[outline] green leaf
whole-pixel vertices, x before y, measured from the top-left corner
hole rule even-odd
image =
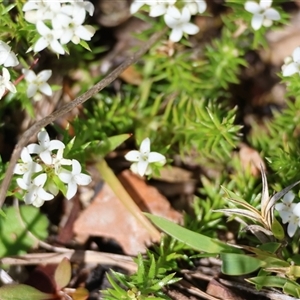
[[[20,206],[20,211],[22,218],[20,218],[18,211],[15,207],[11,207],[4,209],[4,213],[6,214],[6,218],[0,218],[0,234],[1,238],[0,249],[0,257],[11,255],[16,255],[20,254],[25,253],[30,249],[36,246],[38,241],[26,230],[28,230],[41,240],[47,239],[48,233],[48,219],[42,214],[38,208],[31,206]]]
[[[221,253],[222,266],[221,271],[225,274],[234,276],[248,274],[256,270],[264,265],[264,262],[256,258],[249,256],[250,255],[231,253]]]
[[[282,226],[275,217],[274,217],[271,228],[273,235],[274,233],[275,238],[279,240],[280,241],[281,241],[285,238],[285,234],[284,230]]]
[[[44,293],[30,286],[23,284],[9,284],[11,285],[7,285],[0,287],[0,299],[3,300],[38,300],[55,299],[54,295]]]
[[[238,253],[242,251],[234,247],[213,239],[201,234],[191,231],[180,226],[172,222],[160,217],[152,215],[146,213],[145,215],[159,228],[169,235],[196,250],[211,253],[231,252]]]
[[[70,262],[68,258],[63,258],[63,259],[59,264],[56,269],[54,275],[54,282],[55,280],[57,290],[61,290],[63,288],[67,286],[71,279],[71,266]]]
[[[106,139],[97,143],[96,148],[95,145],[92,147],[93,157],[96,161],[103,159],[103,157],[119,146],[132,135],[129,134],[122,134],[114,136],[113,136]]]

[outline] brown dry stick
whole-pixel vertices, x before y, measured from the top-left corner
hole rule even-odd
[[[166,33],[167,27],[165,29],[152,35],[150,39],[142,45],[140,49],[131,56],[126,59],[123,63],[109,74],[103,79],[87,91],[80,96],[76,98],[71,102],[64,105],[59,109],[55,111],[51,114],[39,121],[33,124],[30,128],[26,130],[21,138],[15,147],[10,160],[4,179],[0,187],[0,209],[5,201],[7,191],[9,187],[15,166],[20,156],[22,149],[26,146],[28,139],[35,135],[44,127],[52,122],[58,118],[63,116],[77,106],[85,102],[89,99],[94,95],[103,89],[116,79],[119,75],[131,65],[135,63]]]

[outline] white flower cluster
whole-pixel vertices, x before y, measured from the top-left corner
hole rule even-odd
[[[38,32],[41,36],[34,45],[33,51],[38,52],[48,47],[57,54],[65,54],[65,50],[63,46],[71,41],[75,44],[80,43],[80,40],[90,41],[96,30],[91,26],[87,25],[83,25],[86,17],[86,12],[93,16],[94,11],[94,7],[92,3],[88,1],[80,0],[27,0],[23,7],[26,21],[35,24]]]
[[[16,88],[14,85],[10,80],[10,74],[7,68],[5,67],[12,67],[16,66],[20,63],[19,62],[14,52],[10,50],[12,49],[9,45],[2,41],[0,41],[0,66],[4,66],[2,68],[2,75],[0,75],[0,98],[1,100],[4,95],[7,89],[8,90],[13,93],[16,93]]]
[[[165,24],[172,29],[169,39],[174,42],[178,42],[182,37],[184,33],[191,35],[193,35],[199,32],[199,27],[194,24],[190,22],[191,16],[199,13],[203,13],[206,9],[207,5],[204,0],[134,0],[131,5],[130,10],[132,14],[136,13],[143,5],[148,5],[150,8],[149,16],[153,17],[164,16]]]
[[[130,151],[125,155],[125,159],[133,163],[131,167],[132,172],[141,176],[148,175],[152,174],[152,169],[151,164],[156,163],[157,163],[162,166],[166,163],[166,159],[165,156],[157,152],[150,152],[150,140],[151,139],[147,138],[142,141],[142,142],[140,146],[140,150],[139,151],[135,150]]]
[[[91,176],[81,173],[81,165],[77,160],[73,159],[72,160],[63,158],[63,152],[65,147],[64,143],[58,140],[50,140],[48,133],[45,130],[38,133],[38,140],[39,144],[30,144],[22,150],[21,157],[21,162],[16,165],[14,173],[23,176],[17,179],[17,183],[20,188],[25,191],[24,199],[26,204],[31,204],[37,207],[43,205],[44,201],[52,200],[59,191],[57,184],[57,180],[60,180],[62,184],[66,186],[66,198],[69,200],[77,193],[77,185],[88,185],[91,181]],[[70,166],[71,170],[70,170],[61,166]],[[30,154],[38,154],[34,158]],[[56,150],[54,154],[53,150]]]
[[[278,211],[283,223],[285,224],[288,223],[287,232],[290,237],[294,236],[295,233],[298,227],[300,227],[300,203],[293,203],[294,197],[295,199],[295,194],[291,191],[290,191],[283,197],[282,202],[275,205],[275,209]]]
[[[254,30],[259,30],[262,26],[269,27],[273,24],[273,20],[274,21],[280,20],[280,15],[278,11],[273,8],[271,8],[273,0],[260,0],[260,2],[258,3],[254,1],[247,1],[244,6],[246,11],[247,11],[253,14],[252,20],[251,21],[251,25]]]

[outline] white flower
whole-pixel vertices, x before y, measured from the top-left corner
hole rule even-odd
[[[27,97],[31,98],[32,97],[39,91],[43,93],[48,96],[52,96],[52,91],[50,86],[46,81],[50,78],[52,74],[52,70],[44,70],[40,72],[39,72],[37,76],[34,71],[22,69],[22,72],[27,83],[29,83],[27,89]]]
[[[139,151],[135,150],[130,151],[125,155],[125,159],[134,163],[131,166],[131,170],[135,173],[139,174],[140,176],[149,175],[153,172],[152,171],[150,164],[153,163],[157,162],[163,165],[165,164],[166,160],[165,156],[157,152],[150,152],[150,140],[151,139],[147,138],[142,141],[142,142],[140,146],[140,150]]]
[[[82,7],[78,6],[74,6],[71,12],[72,12],[71,17],[68,17],[68,21],[65,23],[60,22],[59,24],[63,24],[61,27],[61,29],[63,32],[60,38],[60,40],[62,44],[67,44],[71,40],[74,44],[78,44],[80,41],[80,39],[88,41],[91,40],[91,39],[95,32],[95,29],[91,26],[85,25],[81,25],[84,23],[85,15],[85,11]],[[53,24],[55,29],[56,25]]]
[[[196,15],[198,13],[202,13],[206,10],[207,6],[206,2],[203,0],[185,0],[186,4],[185,5],[189,10],[191,15]]]
[[[87,185],[91,182],[91,178],[89,175],[81,173],[81,169],[82,169],[80,164],[77,160],[73,159],[72,162],[72,170],[71,172],[67,170],[63,169],[62,168],[58,175],[61,181],[67,184],[67,190],[66,197],[69,201],[72,197],[74,197],[77,191],[77,185]]]
[[[285,64],[282,66],[283,76],[290,76],[296,73],[298,73],[300,76],[300,47],[298,47],[294,49],[292,56],[292,59],[291,57],[287,57],[285,60]]]
[[[61,166],[64,165],[72,165],[72,160],[63,158],[63,153],[64,149],[62,148],[60,149],[58,149],[57,154],[53,157],[52,162],[53,165],[55,170],[55,174],[57,175],[59,174],[61,170]]]
[[[39,172],[43,170],[42,166],[32,160],[32,158],[26,146],[22,151],[21,153],[21,157],[22,163],[17,163],[14,170],[14,173],[20,175],[24,175],[25,177],[29,176],[30,178],[33,172],[34,173]]]
[[[62,46],[58,41],[62,34],[62,30],[60,28],[51,30],[50,28],[45,25],[42,21],[37,21],[36,26],[37,30],[41,36],[37,41],[35,45],[34,46],[34,52],[38,52],[44,49],[49,46],[55,52],[59,54],[63,54],[66,52],[65,51]]]
[[[10,81],[10,75],[9,71],[5,68],[3,68],[2,71],[2,77],[0,74],[0,99],[2,98],[5,93],[6,89],[13,93],[16,93],[16,89],[13,83],[11,82]]]
[[[251,25],[254,30],[256,30],[260,29],[262,25],[266,27],[267,27],[271,26],[274,20],[280,20],[280,15],[276,9],[272,8],[271,9],[272,1],[273,0],[260,0],[259,4],[253,1],[247,1],[245,4],[245,10],[253,14],[252,20],[251,21]]]
[[[174,17],[173,15],[169,15],[168,13],[164,15],[164,20],[168,27],[172,28],[172,31],[170,35],[169,39],[174,42],[178,42],[182,37],[184,32],[190,35],[191,35],[195,34],[199,32],[199,28],[196,25],[189,22],[191,17],[190,11],[187,7],[183,7],[181,14],[179,18]]]
[[[279,214],[282,219],[283,224],[288,223],[287,232],[290,237],[294,236],[295,233],[297,229],[300,225],[300,203],[295,204],[293,201],[295,197],[295,194],[291,191],[289,191],[283,198],[282,203],[279,203],[275,205],[275,209],[279,212]]]
[[[61,7],[60,1],[50,1],[52,2],[45,0],[28,0],[24,5],[22,9],[25,13],[24,17],[26,21],[35,24],[39,21],[47,20],[51,20],[52,21],[55,17],[56,15],[60,13]]]
[[[292,191],[290,191],[286,194],[285,194],[282,200],[282,203],[278,203],[275,205],[275,209],[278,211],[284,225],[287,221],[288,223],[293,213],[293,210],[296,204],[292,202],[294,201],[295,195]]]
[[[29,153],[31,153],[38,154],[41,159],[45,164],[50,165],[52,164],[52,160],[51,151],[53,150],[57,150],[65,148],[65,144],[58,140],[50,140],[48,133],[45,131],[40,131],[38,134],[38,140],[39,144],[31,144],[27,146]]]
[[[11,51],[11,47],[4,42],[0,41],[0,65],[4,65],[4,67],[13,67],[19,64],[19,62],[15,54]]]
[[[47,175],[44,173],[39,175],[31,181],[30,182],[28,177],[27,179],[22,178],[18,178],[17,181],[18,185],[24,190],[26,190],[26,194],[25,195],[24,200],[26,204],[31,204],[37,207],[40,207],[44,202],[45,201],[51,200],[55,197],[53,195],[45,191],[43,187],[47,179]]]

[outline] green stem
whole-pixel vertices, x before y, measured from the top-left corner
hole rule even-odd
[[[116,176],[107,164],[105,160],[102,159],[96,163],[96,166],[101,175],[104,180],[110,187],[114,193],[125,207],[140,223],[149,233],[153,241],[160,241],[160,233],[144,215],[125,189]]]

